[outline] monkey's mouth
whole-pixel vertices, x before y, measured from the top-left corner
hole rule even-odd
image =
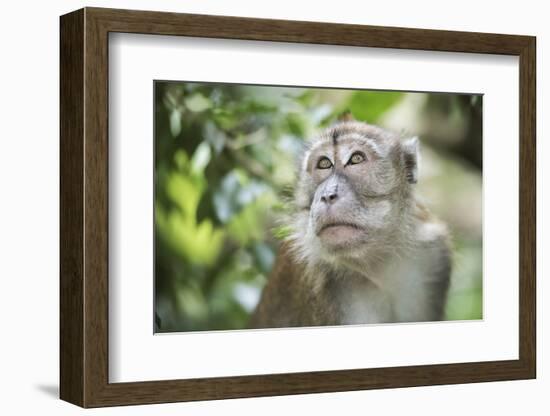
[[[332,252],[346,250],[358,246],[356,245],[366,243],[366,232],[365,228],[355,223],[341,222],[330,222],[322,225],[317,233],[322,245]]]
[[[332,228],[336,228],[340,227],[345,228],[349,228],[360,231],[364,228],[354,223],[342,222],[335,222],[333,223],[329,223],[325,224],[321,227],[320,228],[317,234],[319,235],[324,231]]]

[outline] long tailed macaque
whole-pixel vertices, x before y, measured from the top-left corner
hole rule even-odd
[[[303,157],[294,196],[294,212],[289,220],[292,233],[281,245],[275,265],[250,324],[254,328],[431,321],[443,320],[451,267],[451,254],[446,226],[435,218],[415,197],[415,187],[418,177],[418,138],[404,139],[379,127],[348,119],[337,123],[311,141]]]

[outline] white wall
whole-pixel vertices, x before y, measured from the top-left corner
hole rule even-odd
[[[542,212],[548,208],[548,199],[543,202],[542,183],[548,176],[548,170],[541,166],[549,157],[550,146],[544,141],[544,103],[550,100],[550,87],[544,64],[550,53],[550,34],[544,2],[527,0],[507,6],[502,0],[486,2],[463,0],[459,2],[415,1],[372,2],[345,0],[325,2],[277,0],[271,2],[236,0],[224,3],[212,0],[195,1],[67,1],[32,2],[22,1],[4,4],[0,16],[1,43],[0,134],[0,188],[3,196],[0,205],[0,309],[2,336],[0,356],[0,408],[3,414],[76,414],[83,411],[57,399],[58,369],[58,86],[58,15],[85,6],[96,6],[323,21],[537,35],[538,83],[539,237],[538,300],[539,359],[538,380],[297,396],[91,410],[87,414],[274,414],[363,414],[367,413],[440,415],[491,414],[547,414],[550,405],[547,397],[550,386],[550,365],[543,352],[549,332],[542,332],[542,325],[549,314],[543,303],[550,295],[543,281],[543,240],[548,240],[549,224],[542,221]]]

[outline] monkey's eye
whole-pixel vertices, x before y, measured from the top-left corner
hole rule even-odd
[[[318,169],[328,169],[332,167],[332,163],[328,158],[324,157],[318,161],[317,166]]]
[[[356,152],[351,157],[348,162],[348,164],[357,164],[362,162],[365,160],[365,156],[362,153]]]

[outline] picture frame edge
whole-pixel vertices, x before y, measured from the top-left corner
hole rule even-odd
[[[60,398],[82,407],[92,407],[291,394],[298,394],[490,381],[536,378],[536,113],[536,38],[531,36],[492,34],[310,22],[95,8],[80,9],[60,17]],[[448,51],[449,43],[429,43],[430,37],[447,36],[450,40],[466,35],[466,41],[454,46],[453,52],[494,53],[520,56],[520,176],[520,206],[520,357],[515,360],[330,371],[127,383],[108,383],[108,33],[115,31],[150,34],[201,35],[205,29],[197,28],[205,20],[209,31],[213,22],[234,22],[238,20],[253,23],[269,21],[268,29],[255,39],[257,28],[236,39],[236,31],[224,32],[222,38],[249,40],[266,40],[272,27],[295,28],[294,37],[273,36],[274,41],[298,42],[299,26],[304,25],[312,28],[319,24],[333,28],[316,39],[322,44],[344,45],[330,42],[336,31],[353,26],[356,31],[364,30],[363,47],[389,47],[391,38],[368,43],[368,35],[385,33],[394,37],[395,48]],[[399,47],[400,34],[416,33],[422,38],[411,44],[427,48]],[[187,22],[191,16],[196,20],[193,26],[162,24],[163,17]],[[452,381],[443,371],[450,369],[459,373]],[[353,387],[345,383],[351,377],[361,377]],[[155,24],[147,25],[142,22],[152,16]],[[265,390],[251,390],[250,386],[259,384]],[[474,48],[473,40],[486,39]],[[232,25],[242,31],[246,31],[245,25]],[[238,388],[222,388],[236,383]],[[324,382],[315,381],[320,373]],[[473,51],[465,50],[470,43]]]

